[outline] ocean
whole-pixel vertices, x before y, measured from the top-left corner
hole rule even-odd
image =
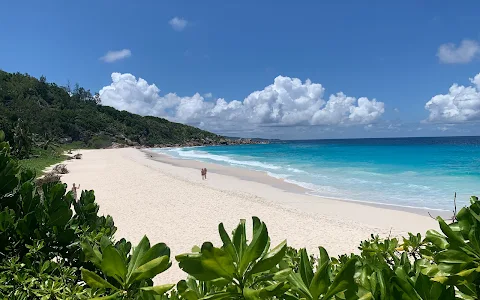
[[[348,200],[407,207],[447,210],[453,210],[454,193],[457,192],[457,206],[467,205],[471,195],[480,196],[480,137],[433,137],[429,138],[398,138],[286,141],[262,145],[219,146],[186,148],[156,149],[156,151],[178,158],[197,160],[267,172],[271,176],[282,179],[307,189],[311,195]]]

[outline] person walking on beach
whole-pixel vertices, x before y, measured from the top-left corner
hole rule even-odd
[[[204,168],[204,178],[206,181],[207,177],[207,170],[208,169]]]
[[[202,167],[201,172],[202,180],[206,179],[205,178],[205,169],[203,168]]]
[[[80,189],[80,183],[77,188],[74,182],[73,185],[72,190],[75,201],[77,201],[77,190]]]

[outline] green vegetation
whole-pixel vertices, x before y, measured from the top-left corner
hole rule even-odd
[[[89,148],[81,142],[74,142],[67,144],[62,144],[52,149],[45,150],[41,148],[34,148],[30,154],[30,158],[26,158],[18,161],[19,165],[23,168],[33,170],[37,176],[42,175],[43,170],[48,167],[64,161],[68,157],[64,153],[69,150]]]
[[[34,183],[34,172],[20,167],[8,143],[3,141],[4,133],[0,131],[0,299],[148,299],[175,300],[258,299],[309,300],[332,299],[480,299],[480,203],[477,197],[472,197],[470,206],[461,209],[450,225],[438,217],[441,233],[430,229],[424,236],[411,234],[401,241],[395,238],[382,239],[376,236],[360,244],[360,253],[330,257],[325,249],[320,246],[318,256],[309,255],[305,249],[297,250],[287,246],[286,240],[275,247],[271,247],[267,227],[260,219],[253,217],[253,232],[251,240],[247,242],[245,220],[241,221],[229,236],[222,223],[218,228],[222,245],[216,246],[207,241],[200,247],[193,246],[192,253],[180,254],[175,257],[187,277],[179,282],[154,286],[152,278],[171,267],[170,249],[163,242],[151,246],[146,236],[135,248],[125,239],[115,240],[116,227],[111,216],[99,216],[94,191],[83,191],[78,201],[62,182],[47,183],[38,188]]]
[[[72,90],[69,86],[61,87],[53,83],[48,83],[43,75],[39,80],[26,74],[14,73],[8,73],[0,70],[0,130],[5,131],[5,137],[13,148],[12,154],[19,158],[27,158],[31,156],[32,149],[42,146],[47,146],[51,143],[60,143],[80,142],[92,148],[100,148],[108,146],[114,142],[122,144],[152,146],[156,144],[180,144],[190,141],[200,141],[204,139],[219,141],[220,137],[212,133],[189,126],[154,117],[144,117],[124,111],[119,111],[114,108],[100,105],[100,97],[77,85]]]

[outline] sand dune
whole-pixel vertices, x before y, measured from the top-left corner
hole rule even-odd
[[[287,239],[288,244],[295,247],[304,247],[317,254],[317,247],[322,245],[333,255],[356,251],[360,241],[369,237],[371,232],[383,236],[404,234],[409,231],[423,233],[428,229],[437,227],[436,222],[421,211],[410,212],[349,202],[326,199],[305,195],[302,189],[258,172],[190,161],[178,160],[158,155],[146,153],[136,149],[82,150],[83,159],[67,162],[70,173],[63,176],[62,180],[70,186],[74,183],[80,184],[82,189],[94,190],[100,209],[100,213],[112,215],[118,228],[116,238],[125,237],[135,245],[146,234],[152,243],[165,242],[172,250],[172,260],[174,255],[190,251],[192,247],[208,240],[219,246],[221,245],[217,229],[220,222],[225,224],[227,231],[232,230],[241,218],[246,219],[250,230],[252,216],[257,216],[266,222],[273,245]],[[174,262],[171,268],[156,278],[156,283],[173,283],[186,276]],[[200,174],[200,166],[208,166],[208,180],[202,181]]]

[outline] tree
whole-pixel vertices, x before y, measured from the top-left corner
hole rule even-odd
[[[13,131],[13,154],[19,158],[27,158],[29,155],[32,148],[32,137],[28,128],[26,124],[23,120],[19,119]]]

